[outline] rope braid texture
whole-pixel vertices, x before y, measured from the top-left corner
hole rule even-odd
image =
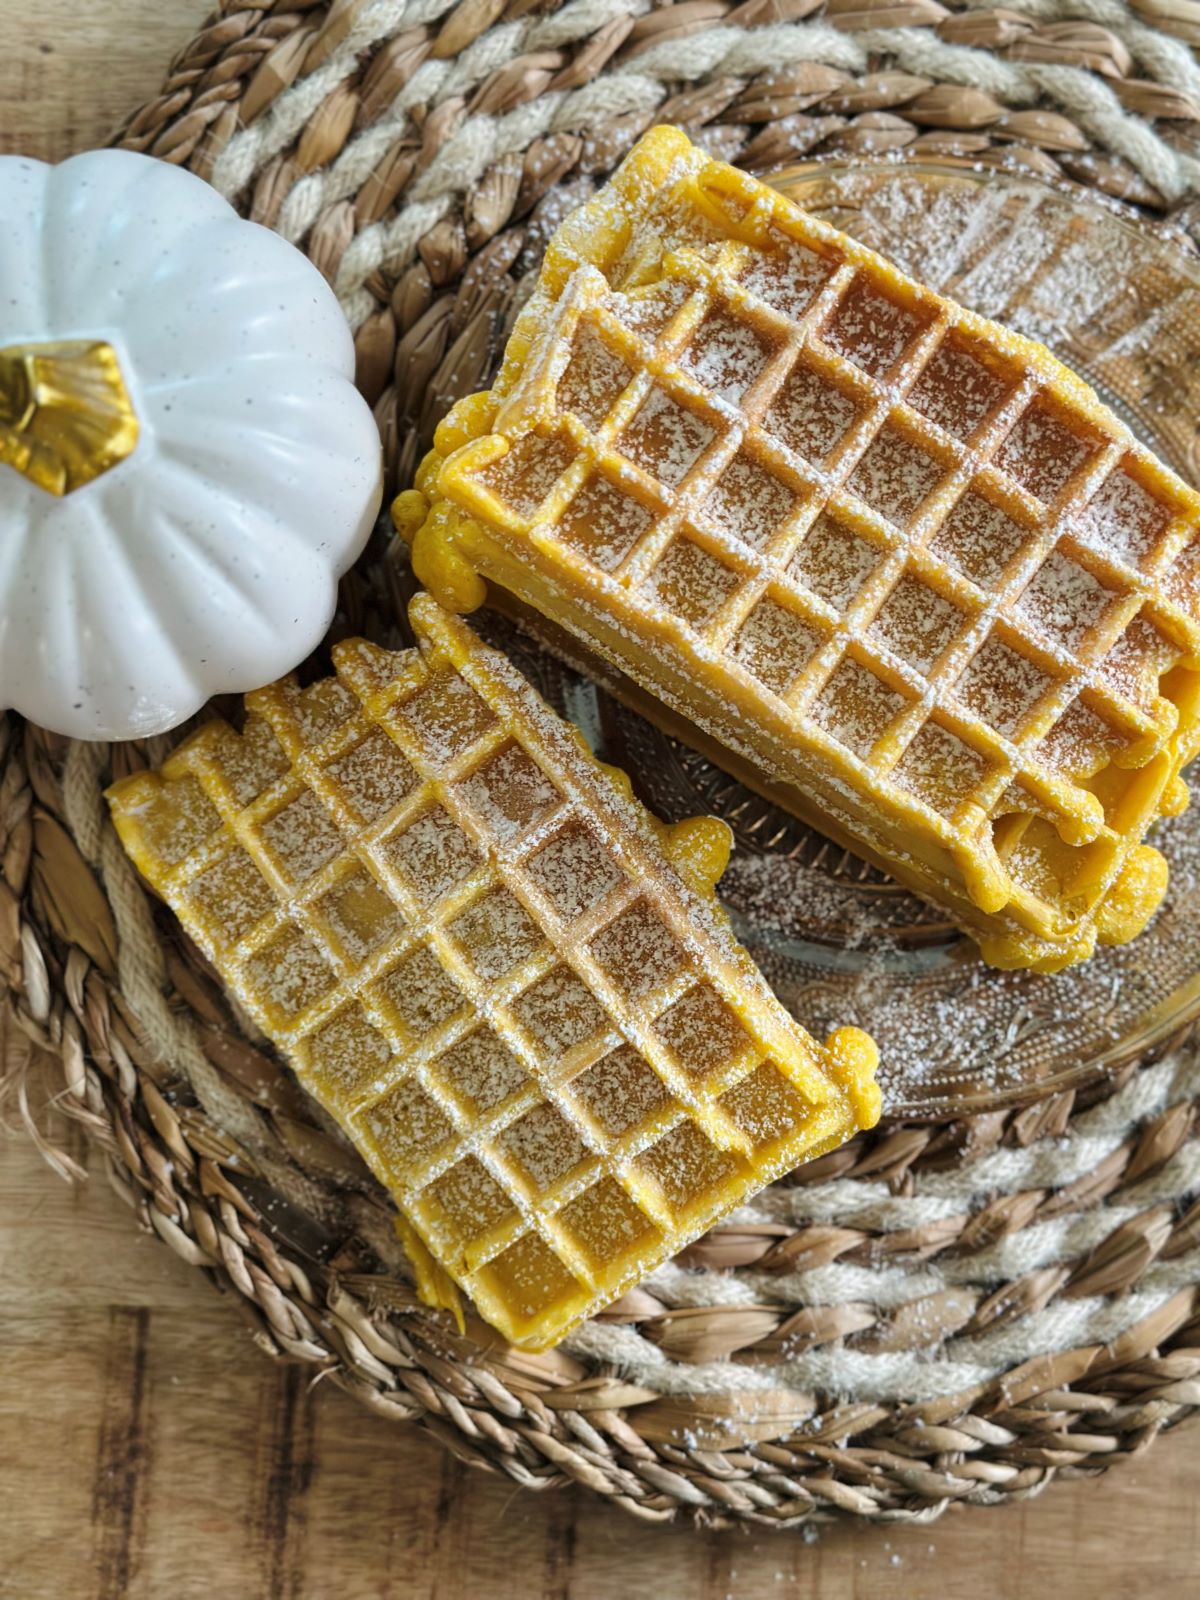
[[[79,1171],[37,1128],[24,1083],[35,1060],[61,1081],[55,1102],[104,1151],[109,1177],[141,1218],[190,1264],[233,1291],[264,1350],[323,1369],[384,1416],[418,1421],[462,1456],[532,1487],[575,1479],[648,1519],[678,1514],[786,1526],[834,1513],[925,1522],[954,1502],[990,1503],[1037,1492],[1059,1472],[1095,1471],[1138,1452],[1200,1404],[1200,1055],[1183,1039],[1162,1060],[1025,1108],[946,1124],[887,1126],[772,1188],[548,1356],[498,1351],[478,1326],[462,1338],[415,1305],[390,1230],[388,1205],[336,1133],[227,1003],[202,960],[145,894],[108,825],[100,792],[111,774],[164,751],[75,745],[0,718],[0,970],[10,991],[0,1081],[60,1172]],[[695,0],[656,6],[645,0],[337,0],[331,5],[229,0],[175,63],[162,93],[124,129],[124,143],[197,169],[244,210],[302,245],[332,281],[356,331],[360,384],[376,408],[394,481],[403,481],[449,402],[486,381],[550,230],[655,119],[678,120],[719,155],[759,168],[809,154],[958,154],[1072,176],[1200,231],[1200,0],[1012,0],[1000,11],[977,0]],[[342,593],[350,628],[383,637],[378,577],[360,567]]]

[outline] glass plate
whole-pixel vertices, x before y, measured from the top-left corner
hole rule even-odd
[[[839,1024],[858,1023],[879,1041],[886,1116],[943,1119],[1033,1100],[1160,1047],[1200,1014],[1200,805],[1155,829],[1154,841],[1170,862],[1171,884],[1161,911],[1141,937],[1059,976],[994,972],[935,909],[761,798],[558,662],[511,624],[493,616],[486,625],[560,709],[577,722],[606,758],[629,770],[645,802],[666,819],[712,811],[732,824],[738,846],[719,889],[737,930],[784,1002],[817,1036]],[[808,163],[770,180],[797,202],[896,261],[904,270],[976,310],[1038,339],[1088,379],[1140,438],[1190,482],[1200,483],[1200,263],[1186,238],[1078,189],[964,164]]]

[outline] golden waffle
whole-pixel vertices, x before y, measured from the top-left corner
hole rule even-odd
[[[1166,863],[1141,841],[1150,822],[1187,804],[1179,771],[1200,744],[1200,497],[1154,460],[1083,383],[1043,349],[944,300],[748,176],[707,158],[674,129],[656,129],[640,142],[607,189],[562,225],[493,391],[461,402],[441,426],[415,491],[397,500],[397,526],[412,538],[417,575],[462,610],[482,600],[481,573],[567,631],[677,719],[736,773],[952,912],[994,964],[1055,970],[1140,930],[1165,891]]]
[[[665,828],[633,801],[626,782],[598,764],[513,667],[425,595],[409,611],[420,649],[392,655],[359,640],[335,648],[336,675],[302,692],[287,681],[248,696],[245,734],[214,721],[186,741],[160,769],[122,781],[109,793],[115,822],[126,848],[312,1092],[346,1129],[437,1261],[472,1295],[481,1314],[513,1342],[544,1347],[634,1283],[754,1189],[878,1119],[874,1045],[855,1029],[840,1030],[821,1048],[783,1011],[732,934],[711,890],[728,854],[728,830],[709,818]]]

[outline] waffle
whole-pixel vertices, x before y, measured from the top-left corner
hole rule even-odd
[[[997,966],[1056,970],[1141,930],[1166,890],[1166,862],[1142,840],[1151,821],[1188,803],[1179,772],[1200,745],[1200,497],[1152,458],[1086,386],[1041,347],[958,308],[746,175],[708,159],[675,130],[658,128],[643,138],[608,187],[561,226],[492,392],[462,401],[441,426],[416,487],[395,505],[422,580],[459,610],[480,603],[486,578],[563,629],[631,687],[642,708],[658,704],[740,776],[946,909]]]
[[[863,1033],[844,1028],[819,1047],[783,1010],[732,935],[711,888],[728,855],[728,829],[708,817],[666,828],[634,802],[626,780],[599,764],[513,667],[425,595],[409,611],[419,649],[394,655],[357,640],[335,648],[336,675],[302,691],[287,681],[248,696],[245,733],[213,721],[187,740],[160,769],[124,780],[109,792],[115,824],[126,847],[305,1085],[348,1132],[432,1256],[472,1296],[481,1315],[512,1342],[542,1348],[628,1288],[753,1190],[878,1119],[874,1045]]]

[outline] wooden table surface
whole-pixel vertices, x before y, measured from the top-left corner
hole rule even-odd
[[[26,1600],[446,1600],[509,1600],[622,1600],[634,1587],[657,1600],[762,1600],[782,1596],[980,1600],[1098,1600],[1195,1593],[1200,1582],[1200,1424],[1163,1439],[1143,1460],[1100,1479],[1054,1483],[1039,1499],[996,1511],[960,1511],[927,1528],[824,1526],[816,1539],[645,1526],[573,1489],[527,1494],[501,1479],[469,1471],[416,1431],[386,1424],[302,1368],[273,1366],[257,1350],[234,1309],[154,1239],[141,1236],[95,1162],[90,1183],[72,1189],[55,1176],[23,1138],[0,1143],[0,1596]],[[113,124],[157,87],[167,60],[206,14],[206,0],[0,0],[0,149],[56,158],[105,139]]]

